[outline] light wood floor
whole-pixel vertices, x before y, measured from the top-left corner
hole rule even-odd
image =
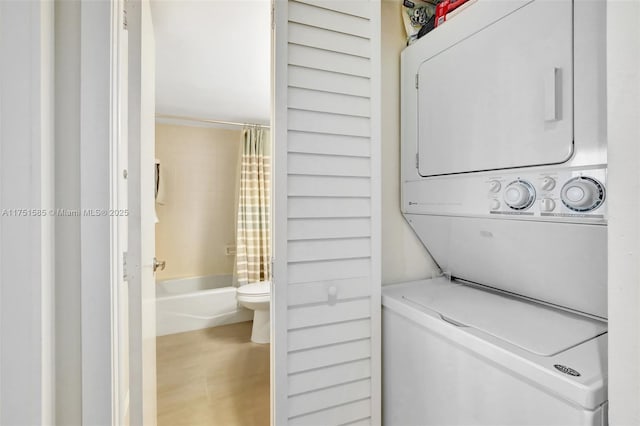
[[[254,344],[250,340],[252,322],[246,322],[166,336],[157,337],[158,426],[202,425],[213,426],[256,426],[269,425],[269,345]]]

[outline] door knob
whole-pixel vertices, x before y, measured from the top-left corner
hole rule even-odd
[[[165,269],[166,265],[166,261],[157,261],[159,260],[155,257],[154,256],[153,263],[153,272],[156,272],[159,268],[161,271]]]

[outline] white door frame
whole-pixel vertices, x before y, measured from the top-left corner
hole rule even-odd
[[[128,26],[129,86],[128,97],[129,111],[129,237],[128,258],[130,335],[129,340],[131,425],[142,426],[154,426],[157,421],[156,380],[156,347],[155,281],[153,267],[155,244],[150,238],[155,236],[154,209],[154,185],[155,109],[155,69],[153,32],[149,0],[129,0],[126,5]]]
[[[272,225],[272,252],[273,260],[272,271],[271,310],[270,386],[271,426],[287,424],[287,371],[279,367],[287,363],[287,336],[286,332],[287,316],[287,292],[275,287],[280,277],[285,277],[287,273],[287,261],[278,261],[287,257],[287,238],[279,235],[287,230],[287,170],[286,166],[287,150],[287,105],[285,88],[287,80],[287,70],[288,64],[286,46],[288,21],[288,1],[272,0],[271,65],[272,74],[271,100],[272,104],[271,113],[272,193]]]
[[[121,235],[126,222],[113,212],[121,208],[124,168],[122,162],[126,155],[126,85],[122,73],[123,60],[121,46],[123,34],[123,0],[100,0],[83,3],[81,9],[81,35],[80,152],[81,266],[82,424],[117,424],[122,417],[121,390],[120,370],[123,360],[119,357],[121,326],[119,322],[119,285],[124,274],[122,253],[127,246]]]
[[[54,366],[53,345],[54,316],[53,311],[54,260],[53,243],[54,219],[52,214],[54,189],[53,116],[53,36],[54,24],[53,3],[46,1],[12,2],[1,1],[0,6],[0,363],[0,424],[54,424],[53,370]]]

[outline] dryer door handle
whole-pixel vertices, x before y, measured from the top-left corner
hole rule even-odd
[[[547,71],[544,80],[544,106],[545,110],[544,112],[545,116],[544,117],[545,121],[557,121],[561,119],[560,114],[561,110],[562,74],[560,68],[555,67]]]

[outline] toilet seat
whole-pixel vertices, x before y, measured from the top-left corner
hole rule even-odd
[[[260,301],[268,302],[270,299],[271,284],[268,280],[264,282],[253,283],[241,286],[237,290],[237,294],[238,300],[243,300],[255,302],[262,302]]]
[[[265,281],[263,282],[257,282],[244,285],[238,287],[237,292],[244,295],[259,295],[270,294],[271,281]]]

